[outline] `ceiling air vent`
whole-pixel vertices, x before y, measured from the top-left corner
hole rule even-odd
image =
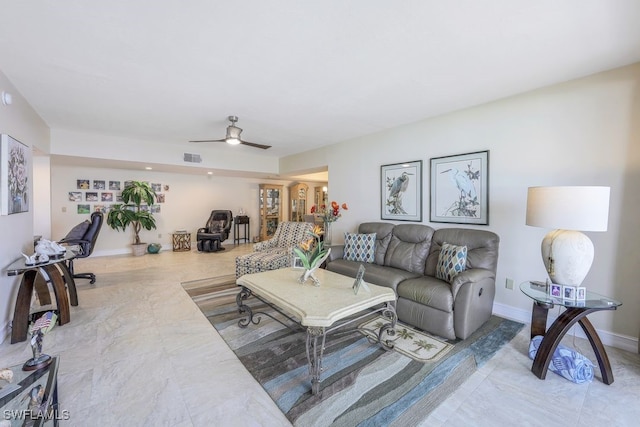
[[[184,160],[185,162],[196,163],[201,163],[202,161],[202,159],[200,155],[198,154],[184,153]]]

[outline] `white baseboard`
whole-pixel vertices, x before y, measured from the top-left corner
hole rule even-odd
[[[597,332],[603,344],[609,346],[617,348],[634,353],[638,353],[638,338],[626,336],[607,331],[596,329]],[[501,317],[527,324],[531,324],[531,311],[525,310],[502,304],[494,303],[493,308],[493,313]],[[586,336],[580,326],[576,325],[572,328],[571,334],[586,340]],[[553,323],[557,317],[550,310],[547,321],[547,328]]]
[[[120,249],[104,250],[97,250],[93,252],[91,256],[95,256],[98,257],[103,256],[126,255],[130,255],[132,252],[131,248],[118,248]],[[162,244],[162,251],[168,250],[172,250],[173,248],[172,244]]]

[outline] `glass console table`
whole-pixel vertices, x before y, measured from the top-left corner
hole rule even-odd
[[[11,344],[26,341],[27,337],[32,295],[35,289],[41,306],[51,304],[51,299],[47,286],[39,286],[36,277],[39,273],[46,281],[51,283],[55,297],[59,325],[64,325],[70,321],[70,313],[69,304],[77,307],[78,303],[75,281],[68,268],[66,262],[74,258],[76,253],[68,249],[64,254],[56,258],[52,258],[46,262],[33,265],[27,265],[24,258],[18,259],[4,269],[8,276],[23,275],[19,288],[15,306],[11,337]],[[67,288],[69,293],[67,297]]]
[[[540,335],[544,337],[539,346],[531,371],[540,379],[544,379],[551,360],[558,345],[565,335],[576,322],[580,325],[587,337],[593,349],[599,365],[603,382],[608,385],[614,382],[611,366],[605,349],[595,329],[587,317],[591,313],[603,310],[616,310],[622,303],[605,296],[587,290],[585,300],[577,300],[565,299],[550,295],[548,285],[526,281],[520,285],[521,291],[533,300],[533,308],[531,326],[531,338]],[[567,309],[556,319],[547,331],[546,329],[548,310],[556,305],[562,306]]]
[[[21,369],[22,365],[8,367],[13,373],[13,379],[11,383],[0,379],[0,409],[3,420],[10,425],[33,426],[58,425],[58,420],[69,420],[69,414],[67,410],[60,411],[58,407],[57,377],[59,358],[54,356],[51,363],[47,366],[38,370],[26,371]]]

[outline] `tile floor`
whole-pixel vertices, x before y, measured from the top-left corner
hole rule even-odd
[[[290,424],[260,386],[245,369],[181,287],[180,282],[234,273],[234,257],[252,250],[249,244],[236,246],[226,243],[227,250],[219,253],[178,252],[164,251],[157,255],[94,257],[76,261],[76,271],[93,271],[99,276],[94,286],[86,280],[78,280],[79,306],[71,308],[71,323],[54,329],[45,337],[44,348],[46,353],[60,356],[59,387],[60,408],[69,411],[71,419],[60,423],[67,426],[286,426]],[[438,408],[418,424],[424,426],[495,426],[512,425],[545,426],[638,426],[640,418],[640,355],[608,347],[616,382],[606,387],[597,377],[592,383],[576,385],[552,373],[543,382],[530,373],[531,361],[527,355],[529,330],[526,326],[521,333],[473,375]],[[23,362],[31,356],[27,343],[10,344],[8,339],[0,345],[0,365],[7,366]],[[580,352],[595,360],[587,341],[569,336],[567,344],[576,346]]]

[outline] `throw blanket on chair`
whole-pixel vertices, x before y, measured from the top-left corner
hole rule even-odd
[[[591,382],[594,376],[593,369],[594,365],[588,358],[574,350],[559,344],[554,353],[548,368],[553,372],[575,383]],[[536,336],[531,341],[529,349],[529,357],[534,360],[543,337],[541,336]]]

